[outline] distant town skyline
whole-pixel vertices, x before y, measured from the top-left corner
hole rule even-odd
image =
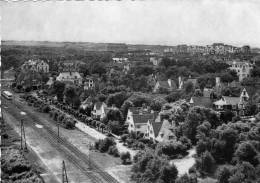
[[[71,42],[115,43],[158,45],[174,46],[181,44],[206,46],[215,43],[222,43],[237,46],[249,45],[252,47],[260,47],[260,2],[253,0],[200,0],[196,1],[188,0],[177,0],[173,1],[167,0],[148,0],[144,1],[94,1],[80,2],[76,1],[62,2],[14,2],[16,3],[1,2],[1,40],[29,41]]]

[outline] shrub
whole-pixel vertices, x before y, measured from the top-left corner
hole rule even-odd
[[[121,156],[119,154],[119,152],[116,146],[114,145],[115,146],[110,146],[108,150],[108,154],[112,155],[116,157],[117,157]]]
[[[131,162],[131,156],[129,152],[124,152],[120,154],[120,157],[122,161],[122,164],[127,165],[125,164],[130,164]]]
[[[75,126],[75,121],[73,119],[66,117],[65,117],[62,122],[65,128],[68,129],[73,129]]]
[[[65,118],[64,114],[59,114],[57,118],[58,123],[59,122],[63,122],[63,121]]]
[[[44,105],[42,109],[42,112],[47,113],[49,113],[50,109],[51,108],[47,105]]]
[[[107,152],[110,146],[114,146],[115,144],[114,140],[112,138],[108,137],[103,140],[99,140],[99,151],[103,153],[103,152]]]

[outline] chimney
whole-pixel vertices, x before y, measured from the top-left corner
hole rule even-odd
[[[171,80],[171,79],[168,79],[168,84],[171,88],[172,87],[171,83],[172,85]]]

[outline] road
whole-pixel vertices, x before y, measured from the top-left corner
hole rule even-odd
[[[14,120],[10,119],[6,121],[9,122],[16,126],[16,128],[19,128],[19,122],[21,118],[21,110],[27,114],[23,117],[25,120],[25,128],[30,129],[38,134],[39,137],[33,140],[39,140],[43,141],[60,153],[60,157],[59,158],[63,159],[71,165],[72,169],[77,169],[79,174],[73,182],[79,182],[108,183],[117,183],[118,181],[106,172],[105,172],[92,161],[87,155],[83,153],[64,138],[58,138],[57,133],[45,123],[45,121],[40,118],[31,111],[26,108],[23,103],[19,102],[17,98],[13,101],[9,101],[5,99],[2,100],[4,117],[11,116]],[[59,139],[59,143],[57,143]]]

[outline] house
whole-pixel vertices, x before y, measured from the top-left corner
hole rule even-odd
[[[40,73],[34,70],[29,70],[25,71],[21,71],[18,75],[16,79],[16,83],[17,85],[21,85],[23,89],[30,88],[32,87],[36,89],[37,88],[42,87],[40,86],[44,83],[42,83],[42,77]]]
[[[79,68],[81,64],[82,65],[84,64],[80,61],[74,60],[67,60],[59,62],[58,67],[59,72],[79,72]]]
[[[223,97],[219,100],[213,103],[216,111],[222,112],[226,110],[230,110],[234,112],[235,114],[244,115],[244,111],[246,102],[249,100],[249,96],[245,88],[244,88],[241,93],[240,97],[235,97],[221,96]]]
[[[174,91],[172,90],[177,89],[177,88],[176,84],[173,80],[169,79],[166,81],[157,81],[154,87],[153,92],[155,93],[157,93],[161,90],[159,89],[164,89],[168,91]]]
[[[82,76],[77,72],[61,72],[57,78],[55,79],[58,81],[64,82],[67,83],[71,83],[77,85],[82,85]]]
[[[25,72],[29,70],[35,71],[38,72],[48,73],[49,71],[49,66],[47,62],[46,64],[46,62],[42,60],[37,59],[35,60],[29,60],[23,63],[23,65],[21,65],[21,69],[24,73]]]
[[[54,84],[54,78],[53,77],[49,77],[49,79],[46,84],[49,88],[50,87]]]
[[[93,117],[101,120],[102,119],[106,116],[105,108],[108,106],[103,102],[96,102],[94,105],[93,112],[92,110],[92,115]]]
[[[176,140],[176,137],[174,133],[174,129],[172,125],[168,120],[164,119],[163,121],[157,120],[149,119],[147,123],[147,128],[145,136],[145,138],[147,138],[154,141],[159,142],[168,142],[174,140]]]
[[[90,97],[89,97],[83,101],[80,106],[80,108],[85,110],[85,109],[93,104],[93,99]]]
[[[116,63],[121,63],[128,62],[128,58],[122,57],[116,57],[112,58],[113,62]]]
[[[4,86],[8,86],[10,87],[15,80],[17,78],[15,77],[16,73],[13,67],[12,66],[9,70],[5,70],[2,74],[3,74],[1,81],[2,85]]]
[[[83,83],[84,87],[83,86],[84,90],[93,89],[95,87],[94,80],[94,79],[90,77],[86,77],[84,80],[84,85]]]
[[[151,57],[150,58],[150,63],[151,61],[153,65],[156,66],[157,66],[161,63],[162,59],[163,58]]]
[[[229,67],[229,69],[235,71],[237,74],[239,78],[240,83],[244,78],[251,76],[250,75],[250,73],[253,68],[253,64],[252,64],[248,62],[237,61],[233,61],[231,65],[231,67]]]
[[[148,108],[144,106],[142,107],[130,107],[128,110],[127,116],[126,119],[125,124],[128,125],[128,131],[131,132],[140,132],[144,134],[146,131],[147,120],[151,118],[154,118],[157,114],[156,112],[152,111]]]
[[[128,131],[131,132],[139,132],[143,134],[147,133],[146,132],[147,125],[147,121],[154,118],[156,114],[155,113],[152,113],[148,114],[133,114],[128,120],[127,118],[128,122]]]

